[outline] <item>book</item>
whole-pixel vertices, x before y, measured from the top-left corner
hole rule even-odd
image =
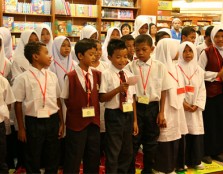
[[[13,27],[14,23],[14,17],[3,16],[3,26],[7,28],[11,31],[12,31],[12,30],[14,26]]]
[[[5,0],[5,12],[14,13],[18,12],[17,11],[17,8],[18,0]]]
[[[66,36],[67,34],[66,25],[67,27],[66,21],[57,21],[57,33],[58,31],[57,35],[60,36],[58,35],[62,35]]]
[[[72,25],[72,31],[71,36],[76,36],[80,37],[80,32],[83,28],[83,26],[79,25]]]
[[[66,15],[65,0],[55,0],[55,14],[59,14]]]
[[[32,7],[32,13],[35,14],[43,14],[44,10],[44,1],[42,0],[33,0],[31,1]]]
[[[89,5],[81,4],[76,4],[76,9],[75,7],[76,11],[76,16],[82,17],[86,17],[89,16]]]

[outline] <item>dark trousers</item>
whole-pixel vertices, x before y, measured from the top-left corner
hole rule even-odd
[[[119,109],[105,109],[105,119],[106,135],[105,139],[106,145],[105,151],[106,159],[105,166],[106,164],[106,173],[128,173],[128,169],[130,165],[132,159],[133,151],[132,143],[133,123],[133,112],[130,112],[124,113]]]
[[[155,161],[154,168],[157,172],[158,171],[165,173],[170,173],[174,171],[176,167],[177,162],[178,150],[179,144],[179,140],[174,140],[176,141],[164,142],[159,142],[158,145],[157,150],[155,156]]]
[[[88,173],[94,174],[99,173],[100,155],[100,129],[97,125],[93,124],[90,124],[82,130],[80,131],[74,131],[68,128],[66,129],[65,146],[65,153],[64,170],[63,174],[79,174],[80,170],[80,166],[83,158],[83,173],[87,174]]]
[[[176,166],[178,166],[175,168],[179,169],[183,169],[186,167],[184,167],[186,163],[186,144],[185,135],[181,135],[181,138],[179,140],[179,147],[178,151],[177,162]]]
[[[4,122],[1,122],[0,125],[0,173],[8,173],[8,168],[6,162],[6,149],[7,151],[6,144],[6,133],[5,126]]]
[[[201,164],[201,162],[203,155],[203,135],[192,135],[188,134],[187,136],[186,134],[186,165],[191,166],[193,166]]]
[[[59,119],[58,114],[55,114],[50,116],[50,118],[37,118],[29,116],[26,116],[25,119],[26,130],[27,142],[25,145],[26,147],[26,153],[25,157],[26,161],[26,169],[27,173],[40,173],[41,161],[42,154],[44,151],[44,159],[46,159],[44,165],[45,169],[45,173],[53,173],[57,174],[58,169],[59,151],[59,142],[58,138],[59,126]]]
[[[138,122],[139,134],[138,135],[133,137],[133,146],[134,154],[132,162],[129,171],[129,173],[135,173],[135,158],[138,152],[139,148],[142,143],[143,146],[143,160],[144,168],[142,172],[146,174],[148,173],[152,173],[152,170],[154,162],[154,157],[158,143],[157,140],[159,136],[159,128],[156,122],[158,113],[159,111],[159,106],[158,102],[152,102],[147,105],[138,103],[137,104],[137,118]]]

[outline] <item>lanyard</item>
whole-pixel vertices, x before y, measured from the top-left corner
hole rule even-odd
[[[89,107],[90,99],[91,92],[90,83],[91,83],[87,72],[88,80],[86,78],[84,74],[83,68],[82,70],[81,68],[83,76],[85,81],[86,87],[86,91],[88,95],[88,102],[87,106]]]
[[[139,66],[140,74],[143,86],[144,91],[144,95],[146,95],[146,89],[148,82],[148,80],[150,73],[152,65],[152,61],[151,64],[151,65],[148,71],[146,79],[146,81],[144,84],[144,79],[142,74],[142,70],[141,66]]]
[[[43,96],[43,109],[45,107],[46,93],[47,79],[47,71],[45,74],[45,84],[44,91],[39,80],[35,74],[30,70],[30,71],[38,83],[41,90],[41,92]]]
[[[177,78],[173,77],[175,76],[170,72],[168,72],[171,76],[178,84],[179,85],[178,77],[178,73],[176,68]]]
[[[54,58],[54,62],[67,74],[68,73],[66,69],[64,69]],[[73,66],[73,61],[70,68],[70,69],[69,73],[71,71]]]
[[[219,71],[220,69],[221,71],[221,65],[219,56],[218,56],[216,48],[214,46],[214,49],[216,56],[218,60]]]
[[[6,66],[6,60],[4,63],[3,71],[0,72],[2,75],[3,77],[4,75],[4,74]]]
[[[182,72],[186,77],[188,80],[190,85],[190,81],[196,72],[198,70],[196,69],[192,75],[190,77],[186,75],[181,66],[179,65],[178,65]]]

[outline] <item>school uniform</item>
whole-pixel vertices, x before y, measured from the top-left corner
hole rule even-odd
[[[200,54],[201,56],[202,51],[203,51],[208,47],[205,42],[206,41],[202,41],[204,42],[196,47],[197,51],[197,59],[198,61]]]
[[[139,34],[140,36],[139,30],[143,25],[147,24],[149,27],[148,18],[143,15],[140,15],[136,17],[134,24],[134,30],[131,34],[135,39]],[[149,35],[151,35],[149,33],[149,29],[146,34]]]
[[[133,153],[132,148],[132,144],[133,118],[133,112],[124,112],[120,109],[121,105],[120,100],[120,94],[116,94],[110,101],[105,102],[105,121],[106,135],[105,133],[106,145],[105,153],[106,157],[106,173],[128,173],[128,169],[131,162],[132,157]],[[102,80],[100,89],[100,93],[106,93],[111,91],[119,86],[120,86],[120,81],[121,76],[119,74],[120,70],[116,68],[111,64],[110,67],[102,73]],[[133,96],[135,93],[135,86],[129,86],[127,94],[125,101],[131,104],[133,103]],[[123,71],[125,78],[132,76],[130,72],[124,69]]]
[[[9,119],[9,111],[7,105],[11,104],[15,102],[15,98],[12,91],[10,86],[8,82],[4,77],[0,76],[0,155],[0,173],[8,173],[8,168],[6,162],[6,133],[4,121],[6,118]]]
[[[189,166],[194,166],[199,165],[201,164],[201,160],[203,156],[203,136],[204,132],[203,119],[202,111],[204,110],[206,99],[206,91],[204,81],[204,72],[201,68],[197,63],[196,48],[193,43],[187,42],[185,42],[181,44],[179,51],[179,65],[182,75],[183,73],[185,87],[186,91],[185,96],[185,101],[190,104],[198,106],[198,108],[195,112],[191,112],[185,111],[186,120],[189,133],[186,136],[186,164]],[[183,49],[184,51],[186,45],[188,45],[193,51],[194,55],[193,59],[189,62],[188,63],[184,61],[183,56]],[[187,91],[187,87],[188,85],[192,86],[195,90],[192,92]]]
[[[177,32],[173,29],[169,30],[171,31],[171,35],[173,39],[180,40],[181,42],[181,32]]]
[[[74,70],[66,75],[64,87],[61,94],[61,98],[65,99],[66,107],[67,105],[66,125],[65,150],[64,173],[79,173],[81,161],[83,158],[83,173],[99,173],[100,151],[100,116],[99,99],[98,92],[100,84],[100,72],[98,71],[92,70],[89,68],[87,73],[78,66],[76,66]],[[91,117],[84,114],[87,108],[89,112],[89,107],[94,108],[94,113]],[[89,80],[86,79],[89,78]]]
[[[25,122],[27,141],[25,145],[26,149],[25,158],[25,165],[27,173],[40,173],[40,169],[41,159],[42,154],[44,151],[44,158],[47,159],[45,163],[45,169],[46,173],[57,173],[58,167],[58,160],[59,142],[58,138],[59,126],[59,121],[57,100],[60,95],[60,89],[59,85],[58,80],[55,74],[50,71],[43,68],[41,71],[31,66],[28,70],[17,77],[14,82],[13,89],[17,102],[23,102],[25,107],[24,111],[25,117]],[[41,84],[43,91],[43,93],[40,87]],[[45,101],[44,98],[44,92],[45,90]]]
[[[4,50],[6,58],[10,61],[12,61],[13,49],[12,41],[11,32],[9,29],[9,28],[4,27],[0,27],[0,34],[2,35],[4,43]]]
[[[170,82],[172,84],[172,88],[167,90],[165,103],[164,110],[164,116],[166,121],[167,127],[165,128],[160,128],[160,134],[158,140],[158,144],[157,151],[155,155],[155,160],[154,169],[159,172],[170,173],[174,171],[177,166],[177,160],[179,149],[179,143],[182,135],[184,135],[188,132],[186,123],[186,119],[184,113],[183,103],[185,95],[184,86],[183,76],[181,74],[180,70],[177,65],[172,61],[176,56],[178,51],[179,43],[178,41],[170,38],[164,39],[159,42],[156,48],[156,59],[164,64],[167,68]]]
[[[205,49],[201,54],[199,58],[198,63],[203,70],[205,70],[205,84],[207,95],[205,109],[203,113],[204,125],[204,132],[205,130],[204,139],[204,156],[217,156],[223,152],[223,140],[221,137],[221,132],[223,132],[223,112],[221,103],[223,99],[222,86],[222,81],[215,78],[222,67],[222,63],[223,53],[222,48],[218,48],[214,42],[214,38],[219,29],[223,29],[222,25],[214,27],[211,33],[211,38],[213,45]]]
[[[139,134],[133,137],[134,158],[131,165],[129,173],[135,173],[135,157],[141,144],[143,145],[143,152],[144,154],[143,159],[144,167],[143,171],[146,173],[152,173],[153,161],[156,150],[157,144],[157,140],[159,136],[159,128],[156,122],[159,111],[159,102],[161,98],[161,91],[168,90],[173,86],[169,82],[169,76],[166,67],[160,62],[156,60],[150,58],[147,62],[143,62],[139,60],[135,60],[128,64],[126,68],[130,70],[134,75],[139,75],[140,79],[136,85],[136,93],[139,102],[136,103],[137,111],[137,118],[138,122]],[[149,104],[144,104],[139,101],[143,96],[149,99]],[[148,77],[148,83],[144,89],[144,85],[146,81]]]

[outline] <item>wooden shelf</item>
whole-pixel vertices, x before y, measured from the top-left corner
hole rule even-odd
[[[3,12],[3,15],[15,15],[28,16],[39,16],[46,17],[50,17],[53,15],[47,14],[38,14],[24,13],[13,13],[7,12]]]
[[[102,6],[102,8],[107,8],[118,9],[122,9],[133,10],[137,10],[140,8],[136,7],[127,7],[121,6],[123,7],[115,6]]]
[[[96,19],[99,17],[95,17],[83,16],[77,16],[63,15],[55,14],[55,17],[62,18],[79,18],[92,19]]]
[[[102,20],[107,20],[111,21],[109,20],[114,21],[135,21],[135,19],[126,19],[112,18],[102,18]]]

